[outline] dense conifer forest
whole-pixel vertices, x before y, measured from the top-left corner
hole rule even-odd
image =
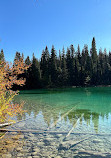
[[[32,89],[43,88],[58,87],[62,87],[83,86],[88,86],[107,85],[111,85],[111,52],[107,53],[106,49],[105,48],[103,52],[101,48],[100,49],[98,53],[97,51],[95,38],[93,37],[91,49],[89,51],[88,46],[89,45],[84,45],[84,49],[80,50],[79,44],[76,51],[73,45],[72,45],[65,51],[64,47],[61,52],[60,50],[58,55],[53,45],[50,53],[47,46],[46,46],[45,50],[42,51],[41,59],[39,60],[36,58],[34,54],[33,55],[32,60],[31,60],[28,55],[27,57],[24,61],[27,65],[31,65],[30,66],[25,72],[25,73],[20,76],[18,76],[18,78],[22,76],[22,77],[26,78],[26,83],[24,87],[21,88],[24,89]],[[24,55],[19,53],[20,52],[16,52],[15,59],[13,60],[19,60],[24,57]],[[3,58],[4,54],[3,50],[1,50],[0,57],[1,58]],[[20,88],[15,85],[14,84],[14,88]]]

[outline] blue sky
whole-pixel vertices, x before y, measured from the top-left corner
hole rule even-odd
[[[78,44],[80,44],[80,48],[83,48],[84,44],[88,44],[89,48],[91,47],[91,43],[93,36],[96,38],[97,48],[98,50],[101,46],[102,49],[107,48],[107,51],[111,50],[111,0],[0,0],[0,49],[4,48],[3,49],[5,54],[6,60],[11,61],[14,59],[15,53],[16,51],[23,52],[26,58],[28,54],[31,58],[34,51],[36,58],[40,58],[42,50],[45,48],[46,44],[50,50],[53,44],[56,50],[62,49],[64,45],[65,49],[73,44],[76,50]]]

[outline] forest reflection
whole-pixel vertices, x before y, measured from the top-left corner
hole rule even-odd
[[[63,118],[67,125],[67,121],[70,121],[70,125],[71,123],[73,127],[75,123],[76,124],[77,119],[79,119],[80,117],[79,123],[82,125],[83,122],[86,122],[87,126],[91,124],[92,121],[94,128],[94,129],[96,133],[98,132],[99,120],[100,116],[102,119],[102,120],[106,119],[108,120],[110,112],[111,112],[109,109],[111,109],[110,107],[109,107],[105,109],[101,109],[101,106],[96,107],[96,110],[95,107],[96,106],[93,102],[94,106],[93,107],[89,106],[90,107],[86,107],[88,106],[88,100],[87,102],[87,106],[83,106],[84,104],[84,102],[76,102],[70,105],[64,104],[59,106],[59,104],[55,106],[50,105],[44,102],[42,97],[42,103],[39,99],[39,101],[34,98],[29,98],[24,95],[25,96],[21,95],[17,98],[16,97],[16,102],[18,102],[21,100],[25,102],[24,109],[26,111],[22,116],[20,115],[17,116],[17,119],[20,120],[26,119],[27,113],[30,117],[33,113],[35,119],[40,112],[41,112],[43,116],[44,122],[48,125],[46,126],[50,127],[51,121],[56,122],[55,124],[55,128],[56,126],[57,121],[60,117],[64,116]],[[88,96],[91,95],[91,92],[86,91],[86,95]],[[91,104],[90,101],[89,99],[89,104]],[[82,113],[84,115],[81,117]]]

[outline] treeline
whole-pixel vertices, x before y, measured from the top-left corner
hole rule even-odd
[[[26,78],[26,83],[23,89],[45,88],[52,87],[83,86],[88,86],[107,85],[111,85],[111,52],[107,53],[105,48],[103,52],[101,48],[97,53],[95,37],[94,39],[93,37],[91,49],[89,51],[88,46],[89,45],[84,45],[84,47],[81,52],[80,49],[79,44],[77,49],[76,52],[73,45],[71,45],[69,49],[68,47],[66,53],[64,47],[61,52],[60,50],[58,57],[54,47],[53,45],[50,54],[47,46],[46,46],[45,50],[43,50],[40,61],[37,59],[33,53],[33,56],[31,61],[28,55],[24,61],[25,63],[30,66],[27,71],[26,70],[24,74],[22,74],[22,77]],[[16,52],[16,55],[14,60],[18,60],[25,57],[18,52]],[[21,77],[21,76],[18,76],[18,78]]]

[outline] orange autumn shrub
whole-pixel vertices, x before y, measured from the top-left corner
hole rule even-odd
[[[18,91],[13,91],[12,89],[13,85],[18,85],[23,86],[25,83],[25,79],[21,78],[18,78],[18,75],[23,74],[25,69],[26,71],[28,67],[25,64],[23,60],[23,58],[19,59],[21,60],[16,60],[14,61],[14,65],[7,63],[4,61],[0,61],[0,122],[5,122],[10,120],[10,117],[12,117],[16,115],[17,113],[21,113],[24,111],[22,110],[23,104],[19,105],[20,104],[14,104],[12,101],[15,96],[18,95]]]

